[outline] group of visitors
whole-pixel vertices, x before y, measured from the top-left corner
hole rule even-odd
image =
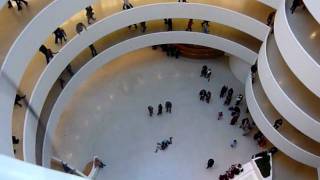
[[[263,134],[259,129],[254,135],[253,138],[258,144],[260,147],[265,147],[267,143],[267,140]]]
[[[26,1],[25,0],[8,0],[8,7],[9,9],[13,8],[13,6],[12,1],[14,1],[16,4],[19,12],[20,11],[22,10],[22,3],[26,6],[28,7],[29,5],[30,4]]]
[[[161,48],[162,52],[165,52],[168,57],[175,57],[177,60],[180,56],[180,50],[173,44],[162,44],[160,45],[156,45],[152,46],[152,49],[155,50],[159,47]]]
[[[160,149],[162,151],[166,150],[169,146],[170,144],[171,146],[173,137],[169,137],[169,139],[166,139],[162,141],[157,143],[156,146],[156,150],[153,152],[157,153]]]
[[[233,164],[225,173],[225,174],[219,176],[219,180],[227,180],[232,179],[237,175],[238,175],[243,172],[243,169],[241,164]]]
[[[204,90],[206,89],[202,89],[202,91],[201,89],[199,93],[200,101],[206,101],[209,105],[211,98],[211,92],[209,91]]]
[[[171,113],[172,111],[172,103],[170,101],[166,101],[165,104],[166,113]],[[162,104],[159,104],[158,106],[158,110],[157,115],[159,115],[157,116],[162,115],[163,111],[163,107]],[[150,104],[147,108],[148,110],[149,116],[152,117],[154,112],[153,108]]]
[[[212,71],[212,70],[205,65],[202,67],[202,69],[200,75],[200,77],[203,77],[207,79],[209,83],[211,77]]]

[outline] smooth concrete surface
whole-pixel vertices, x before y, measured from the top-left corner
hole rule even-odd
[[[307,134],[311,137],[319,142],[320,140],[319,136],[320,114],[317,107],[320,107],[320,100],[303,85],[295,76],[290,70],[280,54],[273,36],[270,36],[267,43],[267,59],[262,59],[258,73],[262,75],[261,79],[269,78],[263,81],[263,85],[266,92],[271,101],[277,108],[280,113],[288,119],[289,119],[292,124],[298,128],[301,128],[301,131]],[[275,88],[272,88],[270,83],[276,83],[279,91],[274,91]],[[264,61],[264,65],[261,65]]]
[[[251,137],[242,136],[242,130],[236,126],[230,126],[230,113],[224,105],[222,100],[218,97],[220,89],[224,83],[234,88],[236,94],[243,93],[243,86],[232,74],[228,69],[228,60],[224,58],[216,59],[209,61],[199,61],[182,58],[178,59],[168,58],[160,50],[154,51],[149,48],[125,55],[104,66],[86,81],[68,103],[52,139],[54,155],[71,163],[79,169],[83,169],[84,164],[96,154],[109,166],[99,172],[97,179],[176,179],[180,178],[187,179],[216,179],[219,174],[224,172],[232,163],[239,162],[244,163],[249,161],[252,154],[260,150]],[[146,108],[149,104],[156,108],[158,103],[163,103],[169,99],[173,104],[172,114],[164,114],[160,116],[149,117]],[[173,135],[173,144],[164,152],[154,153],[155,143]],[[213,93],[213,101],[209,104],[199,101],[198,93],[203,87]],[[210,82],[198,76],[203,64],[207,64],[214,72]],[[214,157],[217,166],[210,170],[205,169],[206,162],[209,157]],[[223,120],[217,121],[217,111],[224,111],[225,115]],[[230,143],[234,138],[238,139],[238,146],[232,150]],[[241,107],[243,113],[246,107],[244,102]],[[245,112],[240,118],[248,116]]]
[[[317,36],[317,30],[320,26],[316,24],[311,20],[307,18],[300,18],[300,20],[291,20],[292,27],[290,24],[287,17],[297,16],[296,14],[290,15],[292,14],[288,12],[290,7],[283,2],[280,6],[275,18],[274,26],[274,30],[275,38],[281,54],[291,70],[300,81],[313,93],[319,98],[320,96],[320,87],[317,85],[318,81],[318,76],[320,76],[320,66],[318,62],[317,62],[320,57],[320,53],[318,51],[318,45],[319,41]],[[297,9],[298,12],[301,9]],[[295,31],[291,30],[295,28]]]
[[[231,71],[237,79],[245,85],[246,81],[250,71],[251,64],[245,62],[241,59],[237,57],[233,56],[230,56],[229,59],[229,66]]]
[[[35,86],[36,87],[31,96],[29,104],[32,106],[36,114],[40,114],[41,108],[48,93],[50,88],[64,68],[69,64],[68,60],[72,60],[76,55],[91,44],[105,35],[113,32],[118,29],[124,28],[132,24],[155,19],[161,19],[170,17],[175,18],[194,18],[220,22],[241,29],[250,33],[257,37],[260,35],[264,34],[264,38],[269,30],[270,29],[263,24],[250,18],[228,10],[206,5],[188,3],[183,5],[176,3],[163,3],[161,4],[157,4],[139,7],[118,13],[112,16],[106,18],[89,27],[88,30],[76,36],[65,46],[64,46],[56,57],[52,59],[46,71],[43,73]],[[36,119],[31,110],[28,110],[25,118],[24,135],[24,159],[30,162],[35,162],[35,136],[38,123]],[[196,36],[195,35],[193,40],[188,43],[200,42],[196,44],[210,46],[206,44],[212,44],[216,48],[228,52],[233,55],[238,56],[252,64],[256,57],[255,52],[246,52],[246,49],[237,45],[228,45],[220,40],[210,42]],[[241,25],[233,22],[234,18],[239,18],[239,20],[243,22]],[[255,25],[258,28],[253,31],[247,28],[247,27]],[[106,26],[113,23],[113,27]],[[50,64],[55,64],[55,66],[51,65]],[[214,44],[210,43],[215,42]]]

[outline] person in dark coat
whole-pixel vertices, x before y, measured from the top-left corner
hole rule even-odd
[[[210,103],[211,96],[211,92],[209,90],[206,94],[205,99],[207,103]]]
[[[235,125],[237,123],[239,116],[240,115],[237,115],[233,116],[230,122],[230,125]]]
[[[221,90],[220,93],[220,98],[223,98],[228,90],[228,87],[225,85],[224,85]]]
[[[17,137],[16,139],[16,136],[12,136],[12,143],[15,144],[19,144],[19,140],[20,141]]]
[[[271,12],[268,16],[267,21],[267,25],[269,26],[273,24],[274,18],[276,12],[275,11]]]
[[[209,159],[207,163],[207,165],[206,169],[212,168],[214,164],[214,159]]]
[[[13,7],[11,0],[9,0],[7,1],[8,5],[8,9],[9,9]]]
[[[21,105],[20,102],[21,100],[26,98],[26,95],[21,96],[18,94],[16,94],[15,101],[15,103],[13,104],[20,106],[18,107],[22,107],[22,103]]]
[[[206,96],[206,90],[202,89],[199,93],[200,99],[202,101],[204,101]]]
[[[241,104],[239,103],[241,103],[243,99],[243,95],[241,94],[239,94],[236,99],[235,105],[237,106]]]
[[[95,50],[95,46],[92,44],[90,45],[89,46],[90,50],[92,55],[92,57],[94,57],[98,54],[96,48]]]
[[[89,6],[85,8],[86,10],[87,21],[89,25],[93,23],[96,19],[94,16],[94,12],[92,6]]]
[[[186,31],[192,31],[193,19],[189,19],[187,26]]]
[[[68,64],[66,68],[67,71],[71,77],[75,74],[74,73],[70,64]]]
[[[163,108],[162,104],[159,104],[158,107],[158,111],[157,115],[161,115],[162,114],[162,110]]]
[[[148,108],[149,116],[152,117],[153,115],[153,107],[152,106],[148,106]]]
[[[167,19],[167,29],[168,31],[172,31],[173,29],[173,22],[171,18]]]
[[[227,97],[228,96],[232,97],[233,93],[233,88],[230,88],[227,93]]]
[[[277,129],[282,126],[283,122],[284,121],[280,118],[281,119],[277,119],[274,124],[274,128]]]
[[[145,33],[146,29],[147,29],[146,22],[144,21],[140,23],[141,28],[141,32],[144,33]]]
[[[39,49],[40,52],[45,55],[46,61],[48,65],[50,61],[53,57],[53,52],[44,45],[41,45]]]
[[[61,89],[63,89],[65,84],[65,80],[61,77],[57,80],[59,80],[59,82]]]
[[[66,33],[65,33],[64,29],[63,29],[59,27],[52,33],[55,35],[55,44],[58,44],[60,40],[60,44],[64,43],[63,42],[64,39],[65,43],[67,41],[66,37]]]
[[[169,101],[166,101],[165,104],[166,111],[167,113],[171,113],[172,105],[173,104]]]
[[[230,105],[232,98],[229,96],[227,96],[225,100],[224,105]]]
[[[79,35],[83,30],[87,30],[87,27],[81,22],[80,22],[76,24],[76,31]]]
[[[299,0],[295,0],[292,2],[292,6],[290,7],[291,13],[292,14],[295,12],[296,8],[300,6],[301,5],[301,1]]]
[[[200,77],[206,77],[207,76],[207,72],[208,68],[205,64],[202,68]]]

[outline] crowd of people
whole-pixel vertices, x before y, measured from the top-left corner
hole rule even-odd
[[[165,104],[165,109],[166,113],[171,113],[172,111],[172,103],[170,101],[166,101]],[[148,112],[150,117],[152,117],[154,113],[154,109],[153,106],[149,105],[147,108]],[[157,113],[158,117],[160,115],[162,115],[163,111],[163,107],[161,103],[159,104],[158,105],[158,109]]]

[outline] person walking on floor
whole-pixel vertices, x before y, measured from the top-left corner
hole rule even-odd
[[[212,72],[210,68],[207,70],[206,79],[207,77],[209,83],[211,76],[211,74]]]
[[[224,105],[225,105],[229,106],[231,102],[232,99],[231,96],[227,96],[225,100]]]
[[[228,87],[225,85],[224,85],[221,90],[220,93],[220,98],[223,98],[228,90]]]
[[[218,112],[218,120],[221,120],[223,117],[223,112]]]
[[[159,104],[158,107],[158,111],[157,115],[162,115],[162,112],[163,108],[162,104]]]
[[[239,94],[236,99],[235,105],[237,106],[241,104],[239,103],[241,103],[243,99],[243,95],[241,94]]]
[[[147,107],[149,114],[149,116],[152,117],[153,115],[153,107],[152,106],[148,106],[148,109]]]
[[[227,97],[228,96],[232,97],[233,93],[233,88],[230,88],[227,93]]]
[[[93,23],[96,19],[94,16],[94,12],[92,6],[89,6],[85,8],[86,10],[87,23],[89,24],[89,25]]]
[[[173,104],[169,101],[166,101],[165,104],[166,111],[167,113],[171,113],[172,105]]]
[[[92,44],[90,45],[89,46],[91,52],[92,56],[93,57],[94,57],[98,54],[96,50],[94,45]]]
[[[233,116],[230,122],[230,125],[235,125],[237,122],[239,118],[239,115],[234,115],[236,116]]]
[[[274,124],[274,128],[277,129],[282,126],[283,122],[284,121],[280,118],[281,119],[277,119]]]
[[[206,96],[206,90],[202,89],[199,93],[200,99],[202,101],[204,101]]]
[[[249,119],[247,118],[243,118],[245,119],[242,119],[241,123],[240,128],[245,129],[247,126],[248,128],[249,123]]]
[[[144,21],[140,23],[141,28],[141,32],[144,33],[145,33],[146,29],[147,29],[146,22]]]
[[[212,168],[213,167],[215,162],[214,159],[210,158],[207,163],[207,165],[206,169]]]
[[[237,140],[235,138],[230,145],[231,148],[235,148],[237,145]]]
[[[20,106],[18,107],[22,107],[22,104],[20,104],[20,101],[26,98],[26,95],[21,96],[18,94],[16,94],[15,101],[15,103],[13,104]]]
[[[193,19],[189,19],[187,26],[186,31],[192,31]]]
[[[210,103],[211,97],[211,92],[209,90],[206,94],[205,99],[208,104]]]

